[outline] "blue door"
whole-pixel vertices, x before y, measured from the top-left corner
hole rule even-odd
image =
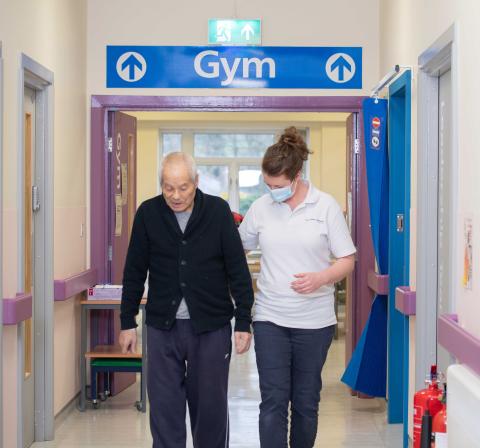
[[[408,373],[409,325],[408,318],[395,309],[395,289],[399,286],[407,286],[409,282],[409,243],[410,186],[411,118],[411,72],[407,71],[389,87],[389,162],[390,174],[389,197],[390,208],[389,215],[389,263],[388,346],[388,423],[404,423],[404,447],[408,439]]]

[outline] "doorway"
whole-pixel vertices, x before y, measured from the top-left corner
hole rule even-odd
[[[91,266],[97,268],[97,283],[107,282],[111,275],[109,258],[115,258],[112,246],[110,250],[111,230],[115,230],[112,217],[117,213],[107,204],[112,204],[111,198],[108,158],[109,153],[115,146],[115,139],[109,140],[113,135],[107,134],[112,113],[118,114],[122,111],[127,114],[140,111],[140,113],[157,112],[183,113],[194,112],[210,113],[225,112],[325,113],[340,112],[354,115],[356,123],[362,123],[362,97],[181,97],[93,96],[91,114],[91,230]],[[360,309],[367,310],[365,317],[366,322],[372,298],[372,294],[366,283],[367,274],[374,264],[372,249],[371,256],[362,256],[357,260],[355,277],[364,283],[364,289],[369,292],[360,298],[366,302]],[[369,232],[369,213],[358,213],[356,209],[346,207],[348,217],[351,222],[351,228],[364,229],[358,235],[360,239]],[[357,134],[351,139],[347,152],[354,155],[353,160],[358,168],[352,171],[352,176],[361,176],[361,156],[363,153],[363,139]],[[347,346],[352,347],[356,345],[355,335],[350,329],[350,325],[355,325],[359,335],[365,322],[347,322]],[[367,198],[366,189],[366,182],[360,182],[354,177],[350,184],[358,198]],[[365,209],[365,205],[360,200],[351,202],[351,206]],[[128,222],[127,209],[120,211],[124,223]],[[106,326],[106,330],[111,332],[110,338],[113,343],[113,326]],[[253,165],[249,161],[244,170],[251,173]],[[357,311],[352,319],[360,320],[362,317]],[[156,169],[156,164],[149,164],[150,169]],[[361,125],[357,125],[357,132],[361,132]],[[237,172],[236,182],[242,173]],[[170,136],[173,142],[175,136]],[[331,176],[335,171],[330,171]]]
[[[456,58],[456,29],[453,25],[429,48],[419,56],[419,83],[418,149],[418,182],[417,295],[415,375],[415,390],[421,389],[432,364],[438,364],[441,372],[445,373],[447,367],[452,363],[452,359],[437,342],[437,319],[442,314],[454,313],[458,274],[456,238],[457,216],[457,194],[458,176],[456,116],[456,91],[457,69],[455,64]]]
[[[98,283],[106,282],[112,276],[109,272],[109,239],[108,222],[111,211],[108,205],[110,201],[107,189],[110,181],[107,177],[108,169],[108,155],[114,142],[109,140],[107,133],[109,128],[109,113],[117,111],[152,111],[191,112],[216,112],[221,111],[244,112],[340,112],[357,113],[361,120],[363,97],[216,97],[178,97],[172,96],[162,97],[140,96],[101,96],[92,96],[91,119],[91,158],[90,162],[91,170],[91,222],[92,234],[90,242],[91,258],[92,267],[97,268],[98,278]],[[359,144],[363,145],[362,138]]]
[[[18,419],[19,423],[17,438],[19,447],[28,447],[35,441],[53,440],[54,433],[53,387],[53,211],[53,74],[45,68],[27,56],[22,55],[21,83],[23,91],[20,113],[21,132],[19,140],[19,205],[18,210],[20,227],[19,231],[18,242],[20,256],[18,262],[18,279],[19,289],[32,294],[32,318],[18,326],[19,350],[18,354],[19,390],[20,402]]]

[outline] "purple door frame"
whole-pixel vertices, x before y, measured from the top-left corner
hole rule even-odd
[[[98,282],[104,282],[106,278],[107,264],[108,219],[106,149],[108,142],[108,112],[122,110],[145,111],[187,111],[210,112],[345,112],[359,113],[359,123],[363,122],[362,103],[364,97],[360,96],[213,96],[140,96],[118,95],[93,95],[91,101],[91,267],[97,269]],[[357,241],[368,241],[371,237],[369,228],[370,220],[368,209],[360,207],[358,211],[357,222],[361,222],[361,232],[357,237]],[[367,282],[369,265],[373,265],[373,260],[366,261],[361,256],[362,264],[356,267],[356,274],[361,280],[356,284],[363,290],[368,289]],[[358,196],[368,203],[366,182],[355,182]],[[366,316],[352,316],[357,322],[360,334],[366,322]],[[366,179],[365,167],[361,165],[360,178]],[[358,339],[357,333],[350,335],[354,347]]]
[[[211,97],[177,96],[139,96],[93,95],[91,102],[91,250],[91,267],[97,269],[98,282],[104,282],[106,278],[107,267],[108,215],[108,206],[106,184],[107,176],[106,153],[105,149],[108,144],[108,112],[122,110],[149,111],[157,111],[250,112],[254,111],[271,112],[358,112],[361,116],[362,110],[361,104],[364,97],[356,96],[329,96],[325,97],[313,96],[218,96]]]

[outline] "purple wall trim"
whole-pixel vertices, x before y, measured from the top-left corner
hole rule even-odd
[[[411,316],[416,315],[416,291],[412,291],[409,287],[405,286],[398,286],[395,291],[395,307],[398,311],[406,316]]]
[[[372,270],[368,271],[368,285],[376,294],[381,295],[389,295],[389,275],[381,275]]]
[[[463,329],[458,322],[458,315],[444,314],[438,318],[438,341],[441,345],[461,362],[473,370],[480,376],[480,339]]]
[[[205,111],[293,111],[306,112],[311,111],[352,112],[361,110],[364,97],[358,96],[228,96],[137,96],[93,95],[91,102],[92,108],[106,108],[118,110],[175,110],[192,111],[196,110]]]
[[[96,269],[89,269],[78,274],[65,279],[54,281],[54,301],[64,301],[86,290],[90,287],[96,285],[97,273]]]
[[[17,293],[15,298],[7,298],[3,299],[3,325],[15,325],[19,323],[32,317],[32,294]]]

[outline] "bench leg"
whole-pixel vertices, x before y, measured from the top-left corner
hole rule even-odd
[[[98,406],[97,382],[97,370],[93,367],[91,367],[91,395],[92,403],[95,408]]]

